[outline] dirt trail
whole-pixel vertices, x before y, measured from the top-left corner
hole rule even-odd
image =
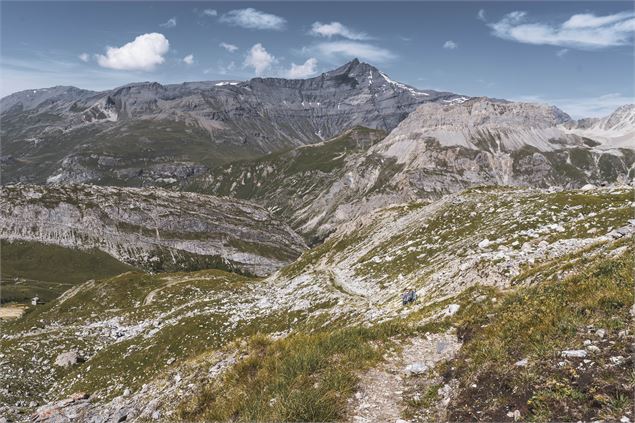
[[[404,344],[401,352],[392,352],[380,366],[369,370],[361,376],[359,391],[355,394],[349,405],[349,421],[355,423],[388,422],[405,422],[402,418],[402,412],[404,408],[403,399],[406,392],[411,393],[415,389],[423,384],[421,380],[427,377],[426,373],[435,366],[438,361],[450,359],[459,350],[460,346],[455,334],[435,334],[410,339],[408,343]]]
[[[143,304],[144,306],[152,303],[157,293],[163,290],[178,284],[195,281],[206,280],[210,280],[214,278],[199,276],[193,277],[183,276],[179,276],[177,277],[166,277],[162,279],[165,283],[148,293],[144,299]]]
[[[163,290],[180,283],[187,282],[191,281],[191,279],[185,278],[175,279],[170,280],[165,284],[155,289],[148,293],[144,299],[143,304],[145,306],[151,304],[155,297],[157,293]]]
[[[5,304],[0,307],[0,319],[16,319],[20,317],[29,306],[22,304]]]

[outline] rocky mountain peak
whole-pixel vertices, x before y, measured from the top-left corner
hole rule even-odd
[[[103,92],[80,91],[76,93],[68,92],[49,101],[39,95],[32,100],[18,95],[11,101],[13,113],[3,115],[3,154],[10,158],[12,169],[2,168],[7,181],[42,182],[50,180],[83,182],[95,181],[103,175],[118,172],[116,179],[125,179],[127,185],[142,175],[153,175],[147,166],[174,169],[175,156],[186,174],[190,174],[192,164],[204,168],[233,160],[238,157],[251,158],[297,146],[322,142],[356,126],[390,131],[421,103],[451,101],[465,98],[455,94],[419,90],[392,79],[372,65],[355,59],[336,69],[308,79],[256,78],[243,82],[215,81],[165,85],[154,82],[133,83]],[[48,161],[39,176],[17,165],[20,161],[41,160],[40,151],[50,142],[58,142],[61,137],[65,138],[54,157],[46,156]],[[162,171],[158,179],[172,180],[176,176]],[[136,157],[145,157],[150,161],[140,164]],[[105,166],[97,164],[100,159],[112,164]],[[152,120],[152,126],[141,123]],[[2,111],[4,107],[7,99],[2,99]]]
[[[388,155],[399,157],[401,161],[416,157],[425,146],[422,140],[434,140],[444,146],[461,146],[473,150],[515,151],[527,146],[543,151],[550,151],[565,144],[576,144],[580,141],[574,137],[567,136],[558,128],[562,123],[572,121],[569,116],[556,107],[541,104],[501,101],[483,97],[469,99],[459,98],[432,103],[425,103],[420,106],[393,130],[383,143]]]
[[[611,114],[602,118],[592,118],[569,122],[563,126],[563,130],[585,137],[592,139],[603,144],[603,148],[609,148],[622,147],[632,149],[635,143],[635,104],[627,104],[619,107]]]
[[[604,119],[603,125],[605,129],[635,129],[635,104],[627,104],[619,107],[610,115]]]

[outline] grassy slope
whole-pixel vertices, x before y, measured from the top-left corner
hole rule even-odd
[[[41,300],[47,302],[57,297],[63,292],[77,284],[84,282],[90,279],[101,279],[136,269],[131,266],[120,262],[107,254],[98,250],[84,251],[33,242],[9,242],[2,240],[0,247],[2,281],[1,302],[21,302],[28,301],[35,295],[39,296]]]
[[[550,280],[540,284],[505,292],[489,287],[473,287],[454,298],[429,306],[407,317],[368,327],[348,327],[337,329],[323,329],[309,334],[297,333],[279,341],[260,336],[251,339],[247,347],[247,358],[237,364],[218,381],[206,384],[195,397],[184,400],[179,407],[179,416],[185,420],[206,421],[331,421],[344,418],[347,400],[355,391],[359,372],[379,362],[386,351],[411,336],[428,332],[440,332],[454,326],[465,344],[456,359],[439,367],[446,380],[459,379],[459,389],[450,408],[450,421],[508,421],[507,412],[519,409],[525,419],[540,421],[551,421],[564,418],[589,420],[599,418],[617,420],[634,405],[630,393],[635,387],[631,369],[629,338],[620,338],[617,333],[630,325],[628,311],[632,303],[632,249],[615,257],[606,258],[602,255],[578,261],[580,272],[564,280]],[[601,353],[591,356],[596,366],[576,367],[582,360],[575,360],[560,367],[560,350],[581,348],[583,340],[589,337],[588,325],[608,329]],[[425,319],[450,302],[461,304],[460,312],[452,317],[434,321]],[[427,407],[435,402],[436,392],[421,392],[421,401],[408,403],[410,416],[417,407]],[[625,362],[612,366],[609,356],[625,356]],[[529,362],[528,367],[518,367],[513,364],[525,357]]]
[[[274,210],[280,216],[290,219],[289,224],[296,229],[313,216],[298,218],[296,212],[310,206],[317,197],[328,190],[334,182],[343,176],[346,163],[357,154],[362,153],[385,136],[384,131],[357,127],[336,138],[314,145],[309,145],[251,160],[238,161],[213,169],[211,174],[195,180],[184,188],[189,190],[227,196],[254,201]],[[304,237],[312,243],[322,240],[317,234],[307,233]]]
[[[573,420],[587,421],[601,419],[618,420],[633,407],[632,393],[635,388],[635,379],[632,372],[632,335],[621,331],[630,327],[629,311],[633,304],[632,239],[620,243],[628,249],[617,257],[580,258],[578,273],[560,281],[555,275],[539,284],[507,293],[498,293],[498,302],[482,309],[464,313],[459,324],[459,333],[465,343],[459,354],[447,368],[446,378],[458,378],[460,384],[456,398],[450,407],[451,411],[450,419],[458,421],[481,420],[506,420],[509,411],[519,410],[524,419],[534,421]],[[600,348],[599,352],[589,352],[586,363],[581,359],[565,359],[560,355],[563,350],[584,349],[584,343],[587,339]],[[604,339],[594,333],[597,328],[607,330]],[[621,356],[624,360],[618,364],[611,362],[611,357]],[[528,365],[524,367],[515,365],[521,359],[527,359]]]
[[[363,328],[343,320],[324,328],[318,323],[294,326],[294,332],[284,339],[263,338],[261,333],[272,333],[290,328],[291,316],[284,313],[226,328],[234,313],[223,306],[227,298],[235,297],[256,280],[216,271],[156,276],[129,274],[91,285],[60,305],[46,305],[5,328],[14,332],[59,321],[69,328],[49,335],[44,351],[41,337],[0,341],[0,348],[13,352],[14,359],[52,358],[75,342],[72,324],[120,316],[129,324],[157,318],[160,313],[179,308],[178,315],[194,312],[176,325],[166,327],[151,338],[124,340],[93,353],[89,362],[68,370],[56,369],[54,375],[66,395],[78,390],[111,390],[107,396],[121,393],[124,387],[138,388],[165,370],[167,359],[188,360],[226,348],[239,338],[248,339],[247,359],[236,364],[217,384],[207,380],[199,392],[179,406],[180,417],[190,420],[332,420],[343,417],[347,398],[355,391],[358,372],[378,362],[386,349],[413,334],[444,330],[454,325],[465,344],[458,359],[444,370],[445,377],[459,379],[459,393],[452,406],[454,420],[507,419],[506,413],[515,409],[536,420],[553,420],[569,413],[576,418],[615,417],[633,402],[623,395],[625,389],[633,389],[633,380],[618,376],[630,367],[628,342],[617,335],[629,322],[628,310],[632,303],[632,240],[621,240],[594,257],[585,253],[528,267],[514,280],[521,285],[513,291],[502,292],[490,287],[473,287],[453,298],[428,306],[408,317]],[[593,357],[601,371],[576,377],[571,367],[558,367],[560,350],[582,348],[589,323],[608,330],[606,353]],[[576,216],[581,210],[586,214],[603,205],[613,207],[612,213],[622,213],[623,192],[614,199],[593,196],[585,201],[577,199],[571,204],[570,194],[553,194],[547,207],[575,207]],[[448,320],[427,322],[425,318],[451,301],[462,305],[458,314]],[[143,299],[157,287],[165,288],[153,304],[143,305]],[[172,286],[168,285],[171,276],[190,276],[192,281]],[[607,355],[628,357],[620,366],[610,366]],[[310,251],[322,254],[325,248],[339,249],[332,241]],[[603,230],[615,223],[607,215],[598,224]],[[562,281],[557,278],[563,269],[578,273]],[[521,369],[513,364],[523,358],[529,358],[529,366]],[[529,197],[532,207],[546,209],[545,204]],[[622,257],[607,257],[617,247],[621,247]],[[201,316],[201,306],[214,311]],[[488,301],[473,301],[484,294]],[[584,220],[592,228],[597,220]],[[311,310],[297,317],[304,320]]]

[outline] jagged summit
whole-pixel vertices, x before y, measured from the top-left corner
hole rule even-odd
[[[619,107],[612,113],[604,118],[582,119],[576,122],[571,122],[562,127],[565,131],[589,138],[602,143],[602,148],[635,148],[635,104],[627,104]]]

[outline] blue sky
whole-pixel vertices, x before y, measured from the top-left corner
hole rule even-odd
[[[635,94],[633,40],[635,17],[633,2],[353,2],[1,2],[0,70],[2,74],[1,96],[25,89],[69,84],[88,89],[107,89],[135,81],[174,83],[197,80],[246,79],[257,76],[309,77],[342,64],[355,57],[374,65],[395,79],[423,89],[447,90],[461,94],[553,103],[575,117],[605,115],[622,103],[632,102]]]

